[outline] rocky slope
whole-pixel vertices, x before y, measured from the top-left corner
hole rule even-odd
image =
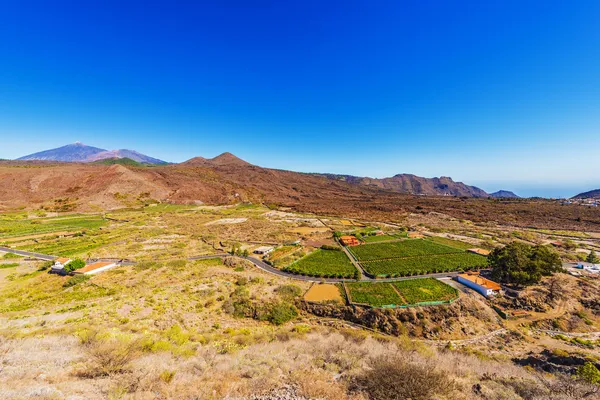
[[[600,189],[595,189],[597,190],[592,190],[587,192],[581,193],[573,197],[573,199],[600,199]]]
[[[410,174],[398,174],[392,177],[379,179],[366,177],[360,177],[345,175],[340,175],[324,174],[327,178],[353,184],[367,186],[391,191],[406,194],[424,195],[435,196],[435,195],[446,196],[488,197],[487,193],[481,189],[476,187],[467,185],[461,182],[455,182],[449,177],[424,178]]]

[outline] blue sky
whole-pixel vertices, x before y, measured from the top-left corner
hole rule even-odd
[[[77,141],[108,149],[129,148],[176,163],[198,155],[211,157],[227,150],[260,166],[305,171],[330,172],[379,177],[408,172],[427,177],[445,175],[489,190],[510,189],[522,195],[565,196],[600,187],[598,160],[600,137],[600,2],[596,1],[340,1],[164,1],[19,1],[0,1],[0,158],[12,158]]]

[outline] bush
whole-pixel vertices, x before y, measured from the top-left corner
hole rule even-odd
[[[283,298],[287,300],[292,300],[302,294],[302,289],[295,285],[290,285],[292,284],[288,285],[282,285],[278,287],[275,291]]]
[[[63,284],[63,287],[68,288],[89,280],[91,277],[88,275],[79,274],[81,275],[76,275],[71,277],[68,281]]]
[[[275,325],[281,325],[297,317],[298,316],[298,312],[294,306],[288,303],[284,302],[280,302],[273,305],[270,310],[267,317],[268,321]]]
[[[86,356],[85,370],[78,373],[82,377],[93,378],[124,373],[128,371],[129,364],[140,354],[141,348],[137,341],[129,340],[120,340],[116,338],[108,339],[101,339],[97,333],[93,333],[88,335],[83,345],[83,349]]]
[[[454,384],[445,374],[429,366],[413,364],[398,356],[379,357],[371,361],[370,368],[353,379],[353,389],[365,393],[370,400],[427,400],[449,394],[453,389]]]
[[[70,262],[64,267],[65,272],[72,272],[79,269],[83,268],[86,264],[84,260],[79,259],[75,259]]]

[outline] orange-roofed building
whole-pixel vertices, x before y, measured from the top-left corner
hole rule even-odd
[[[477,248],[471,248],[473,249],[468,249],[467,251],[472,253],[484,256],[488,256],[490,253],[490,251],[485,249]]]
[[[497,283],[477,275],[461,274],[457,277],[457,281],[475,290],[486,297],[492,296],[501,290],[501,285]]]
[[[343,246],[356,246],[360,244],[360,243],[356,237],[352,236],[341,236],[340,238],[340,242],[341,242]]]
[[[84,274],[89,275],[94,274],[105,271],[116,266],[117,264],[113,262],[94,262],[96,263],[89,264],[84,267],[74,271],[75,274]]]

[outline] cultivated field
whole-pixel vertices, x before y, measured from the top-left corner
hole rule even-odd
[[[366,272],[372,275],[382,277],[388,277],[421,275],[431,273],[437,273],[471,269],[485,267],[487,264],[487,258],[476,254],[463,252],[449,254],[402,258],[364,262],[361,263]]]
[[[358,272],[342,250],[317,250],[307,256],[288,266],[283,269],[284,271],[308,276],[319,277],[353,278]]]
[[[311,287],[304,296],[304,300],[312,302],[318,302],[333,301],[341,303],[343,299],[340,293],[338,286],[331,284],[319,284],[311,286]]]
[[[458,298],[458,293],[456,289],[448,285],[433,278],[426,278],[424,279],[414,279],[396,282],[379,282],[375,283],[365,282],[354,282],[345,284],[350,294],[352,304],[353,303],[369,305],[375,307],[386,307],[414,305],[418,305],[422,303],[439,302],[445,302]]]
[[[458,253],[462,252],[462,250],[425,240],[421,239],[413,239],[411,240],[405,240],[397,242],[371,244],[352,247],[350,250],[356,257],[360,261],[365,261],[406,257],[412,257],[428,255]]]
[[[393,286],[388,283],[353,282],[345,284],[351,298],[351,303],[366,304],[375,307],[389,306],[394,305],[406,305],[406,302],[402,299]]]
[[[434,278],[426,278],[424,279],[417,279],[394,282],[393,284],[408,304],[415,304],[427,302],[447,301],[455,299],[458,297],[458,290]]]

